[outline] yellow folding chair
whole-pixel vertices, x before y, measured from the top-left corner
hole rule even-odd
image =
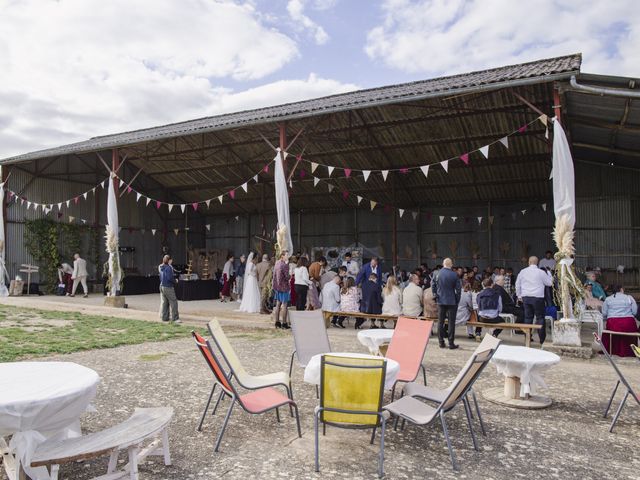
[[[337,356],[328,354],[321,357],[320,405],[315,409],[315,459],[316,471],[319,472],[319,422],[323,422],[323,436],[326,432],[326,424],[340,428],[363,429],[372,429],[371,444],[373,444],[377,428],[381,428],[380,450],[378,465],[378,476],[383,477],[385,422],[390,417],[388,413],[382,410],[382,403],[386,371],[386,359],[371,359]]]

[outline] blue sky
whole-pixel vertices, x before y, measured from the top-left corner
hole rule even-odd
[[[508,0],[223,0],[56,0],[0,0],[0,158],[105,134],[367,88],[483,69],[577,52],[584,53],[583,72],[638,76],[640,70],[640,11],[635,0],[571,0],[534,0],[523,2]]]

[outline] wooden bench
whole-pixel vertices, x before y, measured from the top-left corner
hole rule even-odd
[[[331,318],[335,316],[346,317],[354,317],[366,319],[381,320],[385,321],[390,320],[397,322],[398,316],[396,315],[370,314],[370,313],[341,311],[339,312],[335,312],[323,311],[324,318],[326,327],[328,328],[330,324]],[[419,317],[411,317],[402,315],[400,316],[411,318],[416,318],[422,320],[432,320],[437,322],[437,318]]]
[[[604,329],[602,331],[601,338],[605,334],[609,334],[609,350],[611,350],[613,336],[618,336],[635,337],[635,343],[637,346],[640,339],[640,332],[621,332],[608,330]],[[604,348],[604,345],[601,346]]]
[[[474,321],[475,322],[470,321],[465,325],[473,327],[481,327],[497,329],[506,329],[519,330],[524,333],[525,341],[525,346],[530,348],[531,339],[530,337],[534,330],[538,330],[542,328],[542,325],[534,324],[510,323],[489,323]]]
[[[158,408],[144,408],[136,409],[132,416],[122,423],[98,432],[75,438],[53,441],[46,441],[38,446],[31,460],[31,467],[49,466],[51,480],[58,480],[59,465],[82,460],[86,460],[109,454],[110,458],[108,466],[107,474],[96,478],[102,480],[113,480],[129,476],[131,480],[138,480],[138,463],[143,461],[145,457],[152,455],[163,455],[165,465],[171,465],[168,437],[168,426],[173,416],[173,409],[168,406]],[[116,471],[119,451],[127,448],[129,462],[122,470]],[[142,442],[155,436],[153,441],[146,447],[142,449]]]

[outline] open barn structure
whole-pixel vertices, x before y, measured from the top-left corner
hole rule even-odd
[[[15,276],[21,263],[32,263],[24,244],[25,221],[49,215],[55,221],[80,223],[95,233],[83,239],[82,249],[96,248],[104,262],[103,236],[106,213],[106,191],[100,187],[112,168],[119,174],[120,245],[133,247],[136,252],[123,253],[122,266],[141,275],[155,272],[164,247],[181,263],[186,262],[189,248],[204,248],[239,253],[254,250],[270,252],[276,226],[272,161],[278,148],[286,151],[285,170],[290,181],[291,231],[295,250],[310,251],[317,247],[362,246],[365,256],[376,253],[383,258],[385,270],[394,265],[409,269],[424,261],[432,266],[451,255],[459,265],[503,265],[519,270],[525,257],[552,249],[553,202],[551,189],[552,117],[559,118],[572,146],[576,175],[577,219],[576,226],[577,266],[600,266],[607,275],[624,275],[619,281],[637,286],[640,261],[640,90],[636,79],[581,73],[580,53],[500,68],[370,89],[105,136],[0,160],[10,194],[5,198],[6,253],[8,272]],[[98,275],[99,265],[90,265],[90,274]],[[488,157],[479,149],[489,145]],[[614,272],[622,264],[625,274]]]

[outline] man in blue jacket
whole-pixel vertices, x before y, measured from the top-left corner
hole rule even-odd
[[[362,286],[370,277],[372,273],[376,275],[376,282],[381,289],[382,287],[382,275],[378,263],[378,257],[373,256],[369,263],[364,265],[359,271],[356,278],[356,286]]]
[[[445,317],[448,322],[448,341],[450,349],[455,349],[459,347],[454,343],[455,335],[455,322],[458,304],[460,300],[461,292],[461,282],[456,272],[452,271],[452,259],[446,258],[443,263],[443,267],[440,271],[437,277],[436,300],[439,310],[438,333],[440,348],[445,348],[444,333],[445,335]]]

